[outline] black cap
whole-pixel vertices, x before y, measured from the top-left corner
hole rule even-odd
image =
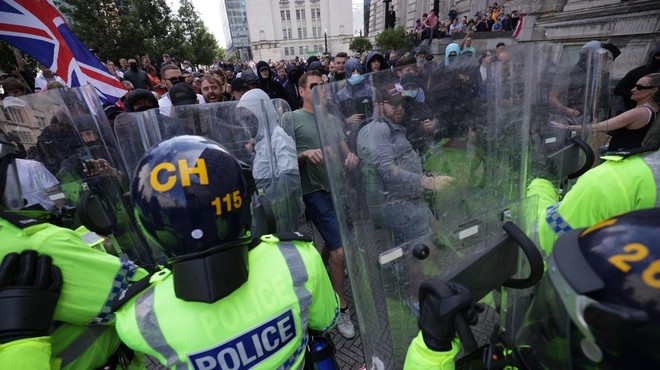
[[[419,87],[419,82],[415,73],[406,73],[401,77],[400,81],[400,85],[405,88],[407,86],[415,86]]]
[[[110,103],[104,103],[103,106],[105,114],[108,119],[112,119],[116,118],[116,116],[122,113],[123,113],[122,109],[115,105]]]
[[[232,90],[249,90],[248,82],[244,79],[239,77],[232,79],[231,84]]]
[[[243,71],[240,76],[243,79],[249,84],[252,83],[259,83],[259,79],[256,75],[252,70],[246,70],[248,71]]]
[[[197,103],[197,96],[193,89],[189,84],[185,83],[180,83],[173,86],[169,92],[169,96],[173,106],[193,104]]]

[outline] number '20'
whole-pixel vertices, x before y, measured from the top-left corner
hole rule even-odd
[[[620,270],[625,273],[629,272],[632,268],[630,263],[640,262],[646,259],[649,255],[649,250],[647,246],[639,243],[631,243],[623,247],[624,253],[611,256],[608,260],[610,263]],[[642,271],[641,276],[644,283],[656,289],[660,289],[660,259],[650,262],[646,268]]]

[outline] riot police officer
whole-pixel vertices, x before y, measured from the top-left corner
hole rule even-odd
[[[590,227],[569,231],[559,238],[548,261],[547,270],[528,309],[523,323],[517,334],[511,363],[520,369],[623,368],[647,369],[660,366],[660,355],[657,350],[660,334],[660,209],[653,208],[631,212],[605,220]],[[436,280],[428,283],[435,286],[438,294],[428,294],[421,298],[420,334],[414,339],[408,350],[405,367],[411,369],[454,369],[453,359],[458,351],[459,341],[455,338],[454,321],[456,315],[463,315],[471,304],[468,293],[463,286]]]
[[[133,262],[121,259],[93,248],[104,241],[102,237],[90,231],[81,235],[75,231],[50,224],[53,214],[44,210],[23,210],[25,202],[15,160],[18,149],[4,134],[0,134],[0,238],[0,256],[3,260],[0,270],[0,369],[50,369],[51,363],[67,370],[96,368],[106,365],[121,343],[112,325],[114,317],[110,309],[114,297],[133,278],[140,279],[146,275],[145,271],[136,267]],[[55,330],[49,330],[52,321],[56,321]],[[46,191],[32,188],[32,191]]]
[[[117,327],[120,337],[130,348],[153,356],[166,366],[177,368],[215,369],[220,368],[297,368],[302,364],[308,329],[327,331],[337,322],[339,304],[319,254],[307,238],[297,233],[262,236],[260,242],[251,244],[250,229],[250,195],[254,187],[249,166],[244,165],[224,148],[211,140],[196,136],[178,136],[160,143],[144,155],[137,166],[131,186],[131,196],[137,221],[145,235],[167,255],[170,268],[157,272],[126,291],[116,303]]]
[[[540,178],[533,179],[527,190],[527,196],[537,196],[539,209],[538,233],[541,247],[549,253],[554,241],[564,233],[576,228],[586,227],[606,218],[635,210],[653,207],[660,207],[660,151],[654,148],[608,154],[604,158],[606,162],[588,171],[580,177],[575,185],[560,199],[554,185],[547,180]]]

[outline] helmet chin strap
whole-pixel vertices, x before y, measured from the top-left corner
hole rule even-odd
[[[245,283],[248,278],[248,245],[251,239],[247,238],[221,245],[200,253],[178,257],[171,260],[174,288],[177,298],[187,301],[213,303],[229,295]]]

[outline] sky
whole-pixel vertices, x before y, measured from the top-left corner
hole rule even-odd
[[[220,13],[220,6],[222,1],[222,8],[224,12],[224,1],[221,0],[191,0],[192,3],[198,13],[199,13],[202,20],[205,24],[210,33],[214,35],[221,47],[226,48],[225,32],[224,27]],[[179,7],[179,0],[168,0],[168,4],[172,10],[172,12],[176,12]]]
[[[208,29],[215,37],[221,47],[226,48],[226,38],[229,38],[228,30],[228,26],[224,25],[220,14],[221,4],[224,12],[224,0],[191,0],[194,6]],[[179,0],[168,0],[168,4],[174,13],[176,12],[179,6]],[[363,0],[352,0],[353,5],[363,4]]]

